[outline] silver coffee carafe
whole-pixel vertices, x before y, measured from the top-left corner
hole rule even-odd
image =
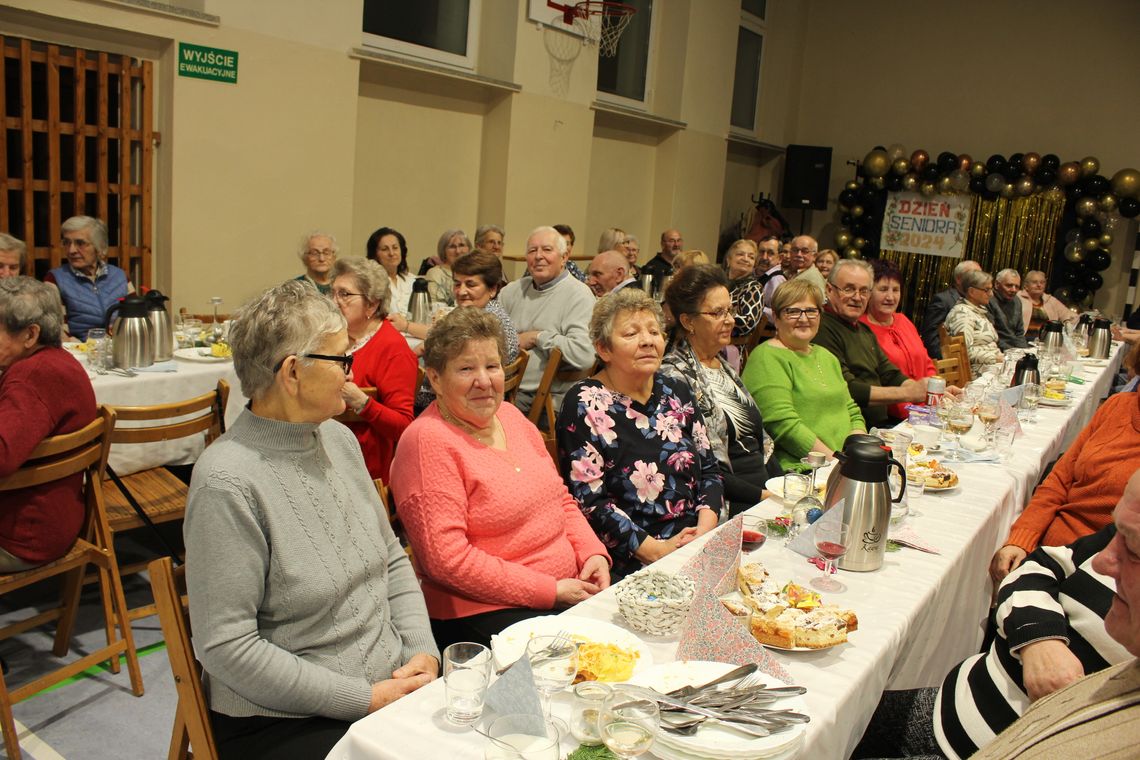
[[[129,295],[109,308],[106,313],[106,320],[109,330],[112,334],[112,352],[114,367],[126,369],[151,366],[154,362],[154,348],[148,303],[143,297],[136,295]],[[111,316],[118,311],[118,317],[111,326]]]
[[[847,552],[838,560],[839,569],[863,572],[878,570],[884,561],[892,502],[901,502],[905,496],[906,482],[905,471],[901,463],[892,457],[889,449],[876,438],[873,443],[865,441],[856,441],[846,446],[837,469],[841,470],[835,489],[826,494],[825,511],[842,503],[842,522],[849,527]],[[899,469],[900,494],[893,498],[890,492],[889,474],[891,466]]]
[[[1064,326],[1062,322],[1058,320],[1052,320],[1045,323],[1041,329],[1040,338],[1044,352],[1052,352],[1059,351],[1062,347],[1064,343]]]
[[[431,316],[431,299],[428,289],[428,281],[423,278],[417,278],[413,283],[413,288],[409,303],[409,321],[421,324],[429,324]]]
[[[1090,359],[1108,360],[1111,348],[1111,321],[1103,318],[1097,318],[1093,323],[1089,336],[1087,344]]]
[[[156,290],[150,290],[145,296],[148,306],[148,317],[151,327],[151,334],[153,345],[153,358],[156,363],[173,359],[173,327],[165,303],[169,298]]]

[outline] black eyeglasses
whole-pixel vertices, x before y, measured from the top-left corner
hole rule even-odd
[[[328,355],[312,353],[300,354],[300,358],[304,358],[335,362],[340,364],[346,376],[351,372],[354,360],[354,355]],[[273,371],[275,375],[280,370],[288,356],[281,359],[275,366]]]
[[[796,307],[788,307],[783,309],[782,313],[785,318],[798,321],[801,317],[805,317],[810,320],[818,319],[820,313],[820,309],[815,307],[802,308]]]

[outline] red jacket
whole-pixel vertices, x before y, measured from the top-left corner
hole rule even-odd
[[[385,319],[379,329],[365,345],[354,353],[353,382],[360,387],[376,387],[377,393],[375,399],[368,402],[360,414],[364,421],[349,424],[360,443],[370,476],[389,483],[389,470],[397,442],[413,419],[413,405],[418,368],[418,361],[404,337]]]

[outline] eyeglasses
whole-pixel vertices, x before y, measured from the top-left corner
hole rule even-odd
[[[312,353],[300,354],[300,358],[305,358],[339,363],[342,367],[343,371],[346,376],[351,372],[354,360],[354,355],[328,355]],[[280,370],[288,356],[281,359],[275,366],[273,371],[275,375]]]
[[[736,312],[734,308],[723,308],[713,311],[704,311],[696,312],[696,314],[701,314],[713,318],[714,320],[721,321],[728,319],[734,319],[736,316]]]
[[[335,257],[335,251],[328,249],[322,249],[318,250],[311,250],[307,251],[306,255],[311,258],[316,259],[330,259]]]
[[[358,296],[363,297],[364,294],[350,292],[343,290],[336,290],[331,292],[331,296],[334,301],[342,301],[352,297]]]
[[[782,315],[787,319],[798,320],[802,317],[806,317],[810,320],[818,319],[820,313],[820,309],[815,307],[802,308],[794,307],[788,307],[782,310]]]
[[[91,240],[78,239],[62,238],[61,244],[64,249],[74,246],[79,249],[85,249],[91,246],[92,244]]]
[[[870,288],[856,288],[850,285],[840,288],[833,285],[829,286],[847,298],[850,298],[857,295],[863,298],[869,298],[871,292]]]

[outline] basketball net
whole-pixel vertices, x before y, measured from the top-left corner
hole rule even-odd
[[[549,57],[549,84],[553,93],[561,97],[568,94],[571,74],[574,62],[580,54],[584,39],[564,31],[546,25],[543,29],[543,41]],[[586,20],[575,18],[575,27],[582,34],[581,27],[586,25]],[[561,16],[555,22],[561,24]]]

